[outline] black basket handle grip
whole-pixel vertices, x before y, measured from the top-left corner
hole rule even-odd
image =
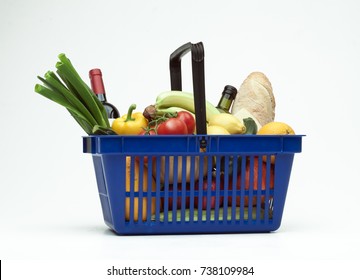
[[[190,42],[183,45],[174,51],[170,56],[170,72],[171,86],[171,90],[181,91],[182,90],[182,86],[181,65],[181,61],[182,57],[190,51],[192,46],[192,42],[191,44]]]
[[[194,103],[196,122],[196,126],[197,134],[201,134],[205,135],[207,133],[206,128],[206,109],[205,86],[204,63],[204,50],[203,43],[201,42],[194,44],[189,42],[183,45],[174,51],[170,56],[170,68],[171,90],[182,91],[181,66],[181,60],[184,55],[191,51],[192,55],[192,67],[193,83],[194,99]],[[201,145],[202,147],[206,146],[206,142],[203,138]]]

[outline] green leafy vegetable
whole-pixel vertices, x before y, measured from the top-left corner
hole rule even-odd
[[[34,91],[66,108],[72,116],[87,134],[112,134],[112,130],[109,123],[105,108],[101,102],[96,97],[90,88],[82,79],[68,58],[63,54],[59,54],[58,59],[61,60],[56,63],[57,72],[49,71],[42,77],[38,76],[38,78],[44,85],[36,84]]]

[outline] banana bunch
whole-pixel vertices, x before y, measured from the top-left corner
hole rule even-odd
[[[194,102],[194,98],[193,94],[181,91],[167,91],[169,92],[164,92],[158,95],[156,99],[156,103],[155,106],[157,110],[162,111],[166,111],[170,112],[175,111],[188,111],[193,114],[195,114]],[[210,103],[211,102],[206,101],[206,119],[208,123],[211,117],[220,113],[216,107]]]

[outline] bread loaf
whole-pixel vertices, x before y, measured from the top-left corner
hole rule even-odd
[[[256,120],[261,126],[265,125],[267,123],[274,121],[275,115],[275,99],[273,93],[271,84],[269,80],[263,73],[259,72],[253,72],[247,77],[241,85],[239,90],[234,101],[231,111],[231,113],[235,115],[243,109],[246,109]]]

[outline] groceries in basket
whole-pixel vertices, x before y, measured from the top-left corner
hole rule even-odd
[[[71,115],[84,130],[88,134],[114,134],[123,135],[143,133],[143,130],[156,132],[150,134],[191,134],[196,133],[195,126],[186,133],[176,121],[168,127],[174,128],[176,122],[179,129],[161,129],[159,133],[157,129],[161,121],[176,119],[185,112],[195,118],[194,95],[183,91],[169,91],[156,95],[155,104],[139,110],[136,114],[138,115],[143,111],[144,118],[150,121],[149,126],[142,119],[141,126],[144,130],[137,129],[133,130],[129,129],[122,130],[119,126],[129,127],[134,125],[125,125],[134,121],[132,116],[127,114],[117,118],[110,124],[104,102],[99,101],[98,94],[94,92],[80,76],[65,54],[59,54],[59,60],[56,64],[57,72],[49,71],[43,77],[37,76],[44,84],[36,84],[35,91],[47,98],[65,107]],[[271,84],[266,76],[260,72],[253,72],[242,83],[231,106],[231,113],[225,113],[224,109],[215,107],[210,101],[206,100],[206,119],[208,127],[217,134],[239,134],[254,134],[266,124],[271,128],[266,130],[267,134],[294,134],[293,130],[284,130],[274,121],[275,115],[275,100]],[[132,111],[136,108],[133,104]],[[156,126],[153,125],[156,119]],[[212,129],[214,125],[217,129]]]
[[[119,115],[117,107],[107,102],[100,69],[90,70],[91,88],[82,78],[65,54],[59,54],[55,72],[49,71],[42,77],[38,77],[42,84],[36,84],[35,92],[63,106],[88,136],[84,137],[84,152],[92,152],[104,218],[107,224],[117,232],[126,233],[125,223],[151,225],[150,231],[156,233],[172,232],[172,229],[162,228],[159,223],[188,223],[192,226],[183,232],[204,232],[198,223],[219,222],[230,222],[228,231],[232,231],[230,224],[238,222],[237,231],[257,231],[255,225],[264,224],[264,231],[276,228],[281,220],[282,208],[276,211],[277,207],[283,207],[289,174],[282,177],[278,165],[291,167],[293,152],[300,152],[301,137],[295,141],[283,139],[279,142],[277,137],[296,134],[289,124],[275,120],[275,98],[270,80],[263,72],[251,72],[237,88],[226,84],[219,100],[210,100],[205,98],[203,67],[203,43],[194,44],[188,43],[178,49],[170,56],[171,90],[155,94],[153,103],[140,109],[134,102],[120,109],[126,114]],[[180,60],[190,49],[193,53],[193,71],[194,93],[183,92],[181,84]],[[284,188],[281,199],[275,196],[279,188]],[[221,231],[215,227],[208,225],[209,232]],[[133,229],[128,232],[143,233],[143,228]]]

